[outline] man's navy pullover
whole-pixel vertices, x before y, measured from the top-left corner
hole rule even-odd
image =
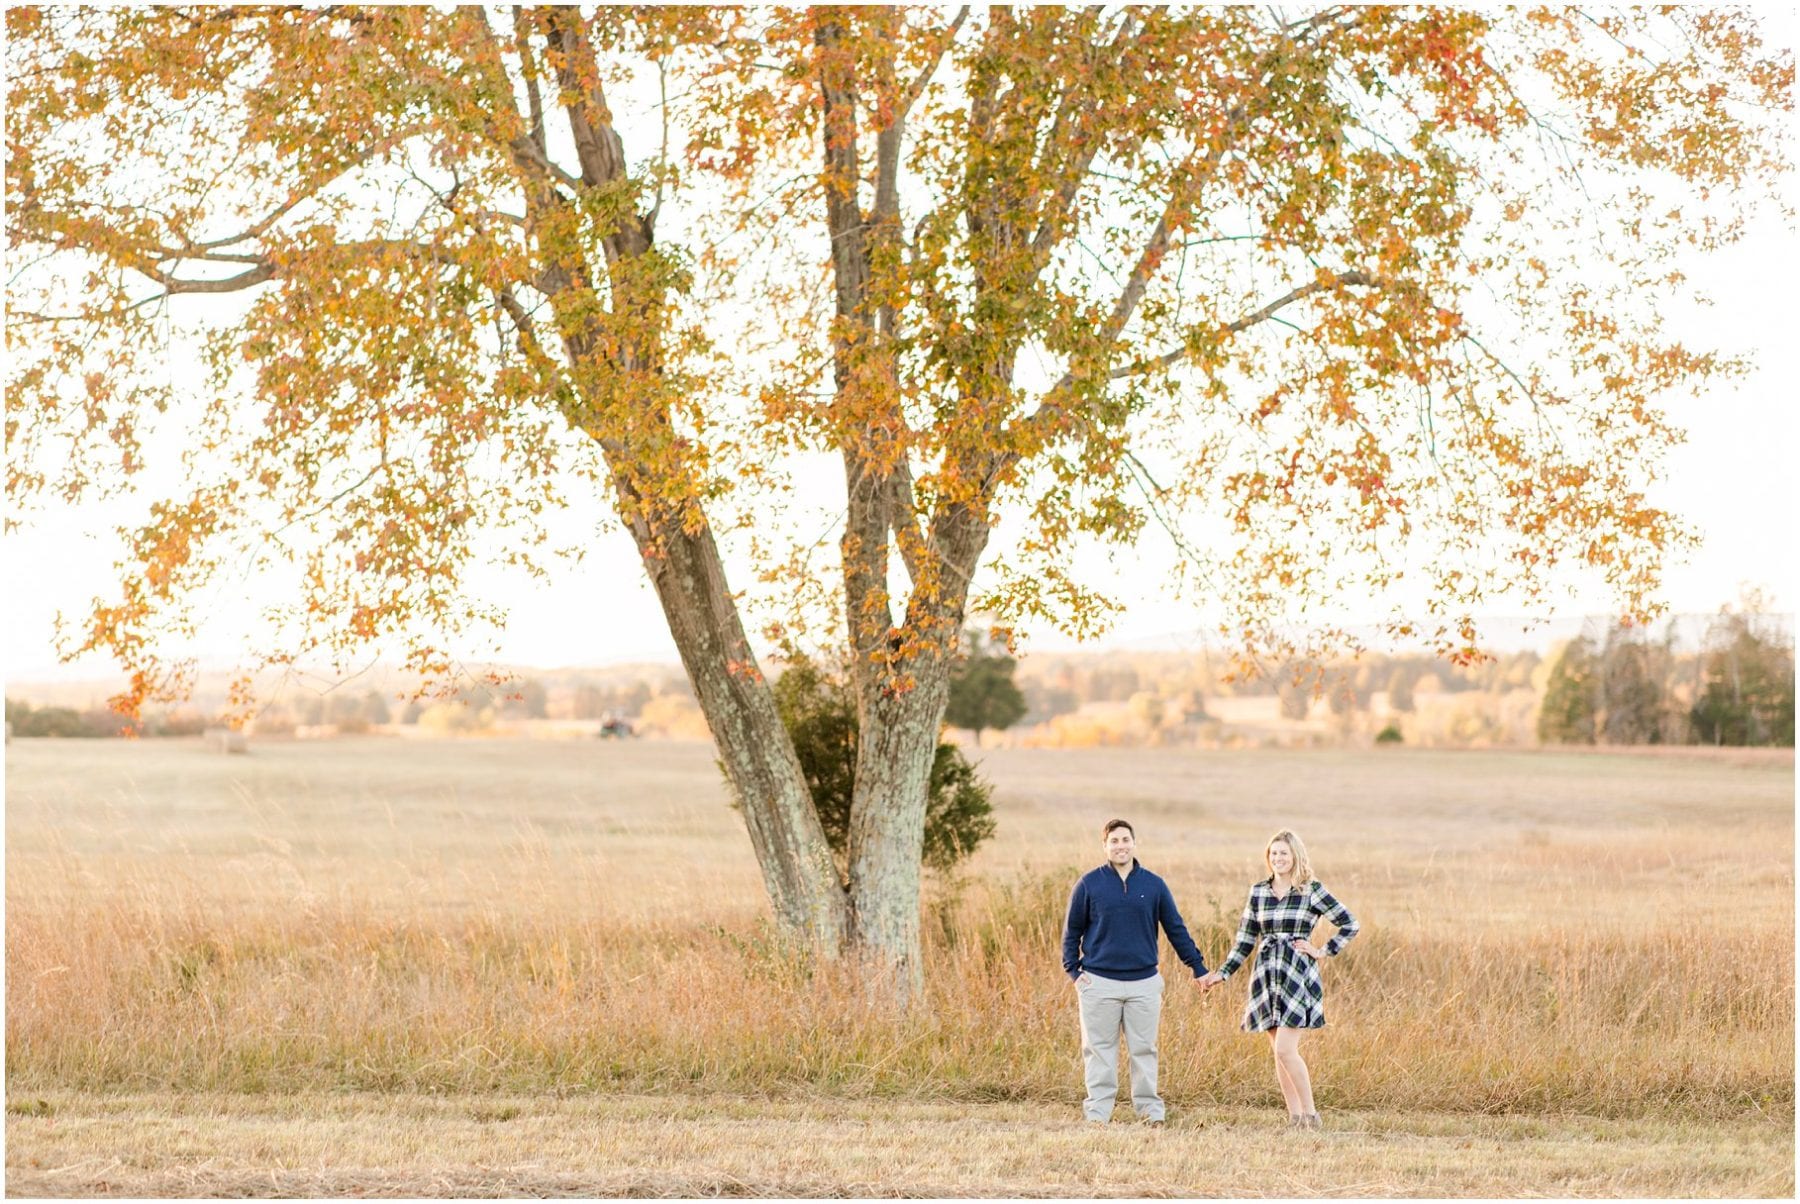
[[[1123,879],[1109,862],[1080,878],[1073,891],[1063,937],[1063,963],[1072,980],[1087,970],[1104,978],[1126,981],[1144,980],[1158,972],[1157,924],[1161,925],[1177,955],[1199,977],[1207,973],[1203,957],[1189,935],[1168,887],[1160,877],[1140,866],[1134,858],[1132,871]]]

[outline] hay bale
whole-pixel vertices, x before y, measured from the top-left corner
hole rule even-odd
[[[240,730],[220,726],[207,728],[203,734],[207,748],[213,751],[228,754],[247,754],[247,740],[244,733]]]

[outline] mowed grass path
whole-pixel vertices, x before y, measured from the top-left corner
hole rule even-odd
[[[223,757],[186,742],[15,741],[7,750],[7,1185],[13,1194],[192,1194],[1791,1195],[1793,1191],[1793,763],[1791,753],[1209,752],[1181,750],[995,751],[981,757],[997,788],[999,834],[958,882],[929,885],[927,1007],[902,1018],[873,1007],[853,979],[772,942],[757,867],[704,744],[364,741],[258,746],[249,757]],[[1098,862],[1098,825],[1117,813],[1137,824],[1143,862],[1170,880],[1208,957],[1221,958],[1268,831],[1291,823],[1310,841],[1322,879],[1359,914],[1366,934],[1327,970],[1329,1028],[1308,1043],[1329,1132],[1301,1150],[1285,1137],[1262,1042],[1237,1033],[1238,983],[1204,998],[1172,980],[1163,1025],[1163,1087],[1177,1121],[1168,1131],[1082,1128],[1074,1003],[1056,962],[1061,909],[1074,874]]]
[[[1332,1197],[1361,1196],[1780,1197],[1794,1194],[1792,1126],[1770,1121],[1742,1124],[1362,1112],[1336,1115],[1330,1132],[1290,1136],[1267,1108],[1175,1113],[1162,1131],[1127,1122],[1096,1129],[1044,1104],[953,1104],[655,1095],[595,1099],[362,1097],[118,1097],[32,1101],[33,1116],[8,1116],[8,1194],[39,1196],[619,1196]]]

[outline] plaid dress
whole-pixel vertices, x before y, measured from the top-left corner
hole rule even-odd
[[[1249,1032],[1269,1031],[1279,1027],[1311,1029],[1325,1026],[1322,983],[1315,960],[1291,947],[1295,939],[1308,939],[1321,916],[1335,924],[1339,930],[1323,947],[1325,954],[1335,956],[1360,930],[1352,914],[1317,882],[1291,888],[1283,898],[1275,896],[1271,879],[1253,884],[1244,910],[1236,944],[1219,971],[1228,979],[1251,955],[1260,937],[1242,1029]]]

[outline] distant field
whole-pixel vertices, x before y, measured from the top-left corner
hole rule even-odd
[[[329,1099],[342,1124],[393,1125],[380,1101],[437,1096],[513,1112],[481,1130],[485,1165],[536,1166],[542,1189],[595,1166],[511,1117],[626,1096],[722,1116],[734,1100],[841,1100],[874,1126],[895,1125],[895,1158],[951,1104],[1018,1130],[1019,1165],[948,1160],[943,1181],[893,1165],[919,1191],[1035,1194],[1025,1168],[1042,1163],[1041,1193],[1095,1192],[1092,1169],[1029,1153],[1076,1112],[1080,1077],[1072,1001],[1057,964],[1057,932],[1072,875],[1098,862],[1098,825],[1116,813],[1137,824],[1143,862],[1168,878],[1209,958],[1222,956],[1265,835],[1285,823],[1306,836],[1322,878],[1362,919],[1366,934],[1327,970],[1329,1028],[1308,1043],[1322,1107],[1348,1131],[1384,1133],[1380,1157],[1334,1144],[1333,1178],[1205,1186],[1172,1161],[1137,1184],[1147,1194],[1793,1194],[1793,754],[1695,752],[1676,756],[1489,752],[998,750],[982,755],[998,791],[999,834],[960,880],[927,892],[928,1008],[900,1018],[869,1007],[847,976],[791,957],[770,936],[758,872],[707,745],[662,742],[368,741],[260,745],[244,758],[204,752],[197,742],[15,741],[6,749],[8,1189],[46,1191],[208,1191],[196,1166],[231,1176],[284,1165],[303,1191],[421,1191],[441,1161],[447,1190],[475,1191],[465,1143],[425,1124],[415,1144],[369,1135],[368,1167],[308,1162],[331,1142],[259,1129],[279,1100]],[[1164,1090],[1180,1117],[1256,1144],[1280,1107],[1260,1043],[1236,1032],[1240,985],[1201,998],[1172,982],[1162,1033]],[[867,1164],[821,1164],[784,1179],[744,1151],[815,1139],[800,1115],[790,1129],[742,1130],[743,1151],[607,1146],[607,1173],[571,1190],[714,1194],[708,1166],[741,1165],[742,1193],[880,1192]],[[220,1118],[209,1140],[155,1138],[195,1105]],[[1694,1155],[1723,1141],[1738,1152],[1715,1165]],[[1585,1179],[1571,1170],[1592,1142],[1603,1146]]]

